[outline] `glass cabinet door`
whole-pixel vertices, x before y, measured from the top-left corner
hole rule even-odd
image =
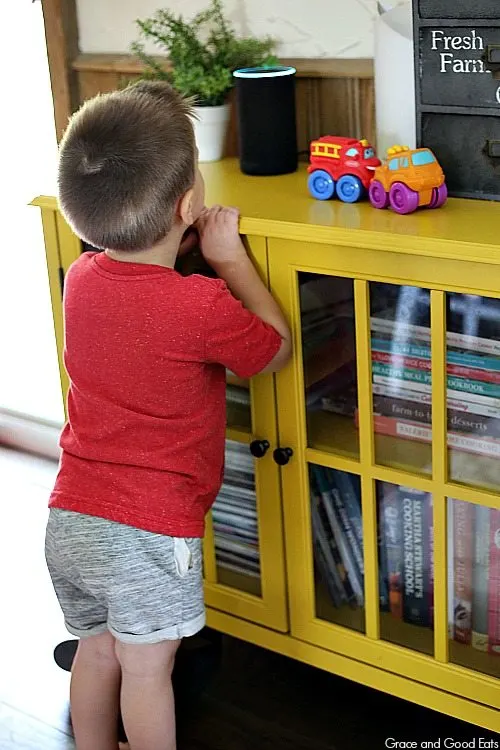
[[[448,621],[450,644],[450,660],[454,663],[500,679],[500,510],[454,499],[448,499]]]
[[[352,279],[326,275],[299,272],[297,276],[300,305],[300,322],[304,392],[307,426],[307,441],[310,448],[330,453],[337,453],[354,458],[359,457],[359,443],[355,425],[355,418],[357,407],[357,390],[354,315],[354,296]]]
[[[226,444],[224,481],[212,511],[212,523],[217,574],[217,581],[230,588],[245,591],[258,597],[262,597],[258,519],[254,461],[247,444],[227,440]]]
[[[404,470],[428,474],[432,473],[432,399],[430,293],[426,288],[371,282],[370,287],[370,329],[373,411],[373,423],[375,435],[375,457],[378,464]]]
[[[318,619],[363,632],[365,628],[364,615],[364,560],[360,479],[357,475],[309,463],[311,530],[312,551],[314,568],[315,615]]]
[[[420,652],[434,654],[434,573],[433,550],[433,499],[431,494],[411,487],[384,482],[377,482],[378,548],[379,591],[380,595],[380,635],[383,640]]]
[[[274,453],[278,447],[274,382],[273,374],[264,374],[246,381],[228,370],[226,376],[226,432],[225,465],[222,487],[207,519],[207,529],[204,543],[205,591],[207,606],[284,632],[289,627],[285,595],[285,575],[281,496],[279,465],[274,459]],[[267,256],[266,243],[263,238],[250,237],[246,239],[248,249],[263,279],[267,283]]]
[[[459,294],[448,294],[446,298],[447,389],[448,455],[450,479],[466,485],[478,486],[498,493],[500,485],[500,300],[475,295]]]
[[[394,282],[395,276],[418,277],[410,260],[404,270],[393,261],[391,253],[359,251],[354,248],[273,240],[270,244],[270,281],[295,330],[295,360],[276,377],[280,444],[294,449],[290,464],[282,468],[283,502],[292,636],[415,680],[494,708],[500,707],[499,671],[500,630],[497,550],[500,546],[499,461],[493,460],[500,438],[496,368],[500,357],[500,301],[449,293],[427,277],[410,286]]]

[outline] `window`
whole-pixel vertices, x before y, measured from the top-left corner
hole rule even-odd
[[[412,154],[412,164],[415,166],[421,166],[433,163],[435,159],[432,153],[427,150],[423,150],[425,151],[420,151]]]
[[[359,151],[355,148],[354,147],[347,150],[346,155],[347,156],[351,157],[355,157],[359,155]]]
[[[364,154],[364,158],[367,159],[373,158],[375,156],[375,152],[373,148],[370,147],[370,148],[365,149]]]
[[[390,170],[397,170],[399,167],[399,157],[398,159],[397,157],[390,160],[388,165]]]
[[[409,164],[409,160],[408,157],[402,157],[400,160],[400,167],[403,168],[408,168]]]
[[[30,40],[22,57],[17,54],[19,41],[15,35],[5,35],[0,53],[0,60],[5,68],[16,58],[16,75],[4,78],[4,97],[6,101],[17,101],[10,117],[3,117],[0,126],[1,141],[7,145],[2,154],[3,174],[8,176],[8,189],[2,194],[2,238],[4,247],[10,250],[2,255],[2,272],[0,276],[0,350],[3,358],[0,373],[0,411],[15,412],[29,418],[60,424],[64,418],[40,212],[27,204],[39,194],[55,194],[56,185],[57,147],[41,3],[3,3],[0,7],[0,18],[4,27],[22,29],[24,39]],[[19,97],[19,91],[29,91],[29,96]]]

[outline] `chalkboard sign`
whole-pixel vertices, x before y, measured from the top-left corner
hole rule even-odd
[[[457,27],[433,26],[421,28],[419,41],[420,55],[421,103],[427,105],[478,107],[498,107],[500,112],[500,81],[492,77],[491,64],[496,65],[500,60],[500,27]]]
[[[449,195],[500,200],[500,0],[413,0],[415,57],[417,145],[432,148],[445,171]]]

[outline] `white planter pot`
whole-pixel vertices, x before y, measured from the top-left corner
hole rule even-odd
[[[195,107],[194,110],[196,117],[194,120],[194,126],[196,142],[199,150],[199,162],[208,162],[220,160],[223,155],[225,141],[230,112],[230,105],[226,104],[221,106],[209,107]]]

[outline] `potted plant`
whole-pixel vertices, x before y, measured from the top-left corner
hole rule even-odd
[[[232,72],[238,68],[277,64],[272,53],[277,43],[271,38],[258,39],[251,37],[240,38],[224,14],[221,0],[212,0],[207,8],[188,20],[167,9],[158,10],[151,18],[136,21],[140,31],[140,40],[132,44],[132,52],[139,57],[146,67],[145,77],[167,80],[183,95],[193,98],[195,105],[195,133],[201,161],[215,161],[222,157],[226,131],[229,118],[228,95],[233,86]],[[147,53],[144,45],[145,41],[151,41],[170,59],[168,67],[155,57]]]

